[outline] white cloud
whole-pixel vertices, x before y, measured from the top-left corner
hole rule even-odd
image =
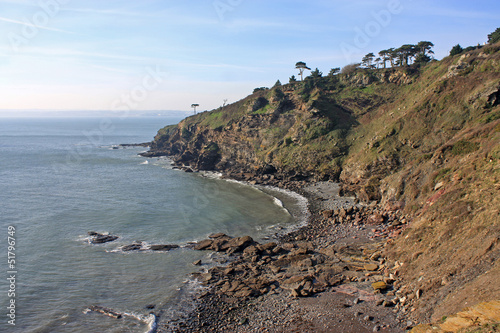
[[[60,32],[72,34],[74,34],[73,32],[44,26],[36,25],[29,22],[24,21],[20,21],[7,18],[3,17],[0,17],[0,21],[21,25],[32,27],[40,29],[45,30]]]

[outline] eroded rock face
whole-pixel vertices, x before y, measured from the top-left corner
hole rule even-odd
[[[487,101],[492,107],[500,104],[500,86],[498,86],[494,88],[487,92]]]
[[[500,301],[490,301],[481,303],[465,309],[457,314],[448,317],[441,323],[418,325],[411,330],[411,333],[427,333],[434,332],[438,333],[453,332],[484,332],[494,332],[497,330],[487,330],[496,326],[497,326],[500,321]]]

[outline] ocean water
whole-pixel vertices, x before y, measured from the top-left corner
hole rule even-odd
[[[199,240],[214,232],[223,232],[233,236],[250,235],[259,241],[283,228],[294,227],[303,217],[304,199],[277,190],[252,187],[199,174],[191,174],[172,169],[170,161],[164,158],[147,159],[137,155],[146,148],[140,147],[114,149],[115,145],[151,141],[158,129],[181,119],[161,117],[123,118],[74,118],[0,119],[0,210],[1,266],[0,301],[2,309],[0,332],[148,332],[148,324],[132,316],[116,319],[92,312],[86,313],[88,306],[97,305],[137,316],[147,316],[150,311],[157,313],[161,321],[168,321],[189,308],[189,294],[199,286],[188,278],[190,273],[200,270],[191,263],[200,258],[208,268],[214,262],[213,255],[184,248],[158,253],[146,251],[123,253],[119,247],[139,241],[149,244],[177,244],[183,246],[189,242]],[[7,239],[9,226],[15,227],[15,284],[15,296],[9,295]],[[117,241],[100,245],[91,245],[86,240],[88,231],[108,232],[120,237]],[[15,326],[8,325],[7,306],[15,299]],[[154,310],[146,309],[153,304]]]

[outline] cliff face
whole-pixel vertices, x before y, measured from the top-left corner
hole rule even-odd
[[[229,106],[189,117],[177,125],[160,130],[153,143],[150,155],[170,155],[177,163],[203,170],[220,170],[234,176],[247,174],[258,180],[339,180],[343,185],[343,192],[355,194],[362,201],[377,200],[383,206],[402,209],[415,216],[413,223],[403,236],[387,246],[389,257],[404,263],[398,271],[410,296],[419,290],[416,313],[426,320],[431,316],[435,318],[460,310],[464,305],[492,299],[500,299],[500,212],[500,167],[500,45],[497,44],[420,67],[380,70],[361,70],[349,75],[315,78],[258,92]]]
[[[176,127],[169,127],[160,131],[153,144],[152,151],[159,152],[172,156],[176,162],[202,170],[222,170],[228,172],[238,172],[262,174],[278,171],[280,175],[298,174],[304,177],[334,178],[338,176],[340,169],[326,168],[322,165],[345,155],[346,149],[344,134],[355,122],[350,112],[332,103],[325,109],[319,109],[315,104],[328,102],[326,94],[315,90],[316,96],[308,100],[295,91],[296,86],[284,86],[256,93],[230,106],[187,118]],[[331,137],[325,142],[326,133]]]

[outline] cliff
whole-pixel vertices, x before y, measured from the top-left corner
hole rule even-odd
[[[371,70],[358,70],[350,74],[322,77],[309,77],[304,81],[258,91],[244,99],[222,108],[188,117],[177,125],[165,127],[159,131],[147,156],[169,155],[178,164],[201,170],[219,170],[233,177],[284,186],[288,180],[340,180],[344,194],[354,194],[362,202],[376,201],[384,207],[403,210],[415,218],[404,234],[386,247],[388,257],[400,263],[399,275],[405,283],[402,288],[409,297],[415,298],[416,315],[420,320],[437,319],[460,310],[463,306],[500,298],[500,211],[500,168],[500,43],[418,67]]]

